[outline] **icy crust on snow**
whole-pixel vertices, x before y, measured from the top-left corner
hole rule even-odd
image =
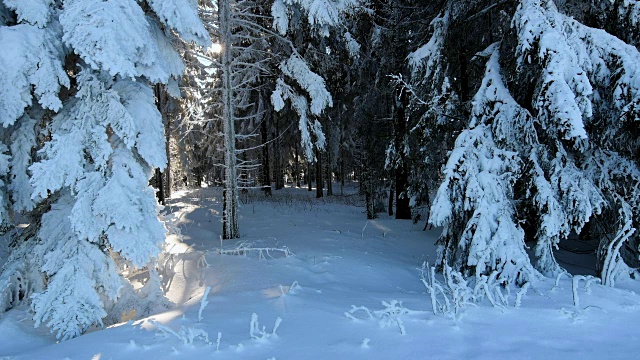
[[[0,54],[0,76],[3,80],[0,84],[0,106],[3,110],[0,114],[0,124],[5,128],[13,124],[24,112],[26,108],[32,105],[32,90],[40,105],[44,108],[59,111],[62,107],[62,103],[57,96],[61,86],[69,87],[69,80],[63,69],[63,61],[64,55],[62,44],[58,39],[60,35],[59,27],[50,26],[45,29],[40,29],[31,25],[22,24],[9,27],[0,26],[0,46],[3,50]]]

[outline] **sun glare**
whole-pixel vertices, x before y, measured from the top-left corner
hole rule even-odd
[[[209,48],[210,52],[215,53],[220,53],[222,51],[222,47],[219,43],[215,43]]]

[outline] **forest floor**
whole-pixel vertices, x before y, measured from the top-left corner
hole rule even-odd
[[[635,359],[640,352],[640,281],[620,280],[612,290],[594,283],[586,292],[584,280],[577,291],[579,305],[575,307],[571,279],[563,277],[555,287],[555,279],[540,280],[522,296],[521,307],[515,308],[516,287],[507,298],[508,306],[495,308],[486,298],[477,305],[464,308],[456,318],[433,313],[430,299],[421,280],[421,267],[424,261],[434,261],[437,231],[423,231],[424,224],[395,220],[383,214],[376,220],[366,220],[361,200],[357,195],[339,196],[317,200],[304,189],[284,189],[267,198],[257,191],[241,195],[240,240],[228,241],[220,242],[220,189],[208,188],[174,194],[167,211],[173,225],[180,229],[182,236],[172,235],[168,239],[175,266],[167,296],[173,304],[146,318],[114,325],[61,343],[44,328],[34,328],[26,308],[13,309],[0,317],[0,359],[329,359]],[[354,305],[361,308],[350,313]],[[202,298],[209,288],[205,303]]]

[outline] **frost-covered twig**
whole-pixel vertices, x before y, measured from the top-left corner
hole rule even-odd
[[[201,322],[202,318],[202,313],[205,308],[208,304],[209,303],[207,300],[208,295],[211,289],[212,288],[208,286],[205,290],[204,294],[200,302],[200,307],[198,313],[198,322]]]
[[[274,259],[273,253],[281,253],[284,257],[288,257],[294,255],[288,248],[286,245],[281,248],[271,247],[252,247],[253,243],[242,242],[236,247],[232,249],[220,249],[219,253],[223,255],[246,255],[252,252],[257,253],[259,259],[268,259],[266,258]]]
[[[572,280],[572,290],[574,306],[577,308],[579,307],[579,298],[577,290],[578,290],[580,280],[584,280],[585,284],[585,291],[587,294],[591,294],[591,283],[596,282],[600,282],[602,281],[598,278],[591,276],[575,275]]]
[[[407,333],[402,318],[405,315],[417,313],[419,312],[411,310],[403,306],[401,301],[391,300],[390,302],[382,301],[383,308],[385,309],[372,311],[364,306],[357,306],[353,305],[350,311],[345,313],[346,317],[353,320],[359,320],[354,314],[359,311],[363,312],[368,316],[367,320],[377,319],[378,323],[381,328],[397,325],[402,336]]]
[[[449,316],[453,318],[458,318],[461,309],[469,305],[474,305],[475,297],[468,283],[460,273],[455,271],[450,266],[445,266],[444,272],[445,282],[443,285],[435,279],[435,267],[430,267],[428,263],[423,263],[421,270],[421,280],[430,296],[433,311],[434,315],[441,313]],[[442,301],[438,300],[441,296]]]
[[[276,318],[272,331],[270,333],[266,331],[266,327],[264,325],[261,330],[258,320],[258,315],[253,312],[250,324],[250,335],[251,339],[258,340],[266,340],[273,336],[277,336],[277,331],[282,321],[281,317]]]
[[[211,345],[211,342],[209,341],[208,334],[205,330],[192,327],[181,326],[179,330],[176,331],[167,326],[163,325],[156,321],[152,320],[150,322],[155,326],[159,333],[166,335],[171,335],[175,337],[181,341],[185,345],[190,345],[195,344],[196,340],[201,339],[206,345]]]

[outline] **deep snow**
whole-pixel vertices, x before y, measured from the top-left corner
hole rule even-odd
[[[467,307],[459,320],[432,313],[430,300],[420,280],[420,268],[424,260],[434,261],[436,231],[422,232],[423,224],[394,220],[383,214],[380,219],[366,221],[360,197],[353,195],[317,200],[304,189],[283,189],[267,200],[257,191],[241,195],[240,222],[241,240],[222,242],[224,249],[233,250],[243,243],[254,248],[286,248],[294,254],[289,257],[278,251],[265,252],[249,251],[243,256],[220,254],[220,190],[212,188],[176,193],[167,210],[182,234],[182,243],[175,234],[168,238],[177,266],[167,297],[176,305],[147,318],[120,324],[60,343],[44,328],[34,329],[32,320],[24,308],[12,310],[0,317],[0,359],[333,359],[492,359],[509,358],[532,359],[637,359],[640,345],[637,329],[640,320],[640,284],[635,280],[620,281],[614,290],[593,283],[588,294],[582,285],[578,291],[580,305],[574,308],[571,280],[564,276],[556,289],[553,279],[541,281],[523,297],[521,308],[496,309],[486,300],[474,307]],[[367,319],[362,311],[354,313],[355,321],[345,315],[354,305],[380,311],[392,300],[402,301],[402,306],[413,311],[400,316],[405,335],[393,317],[387,322]],[[207,286],[210,290],[204,309],[201,301]],[[281,321],[275,335],[270,335],[279,317]],[[188,338],[208,332],[208,343],[202,337]],[[252,318],[259,323],[258,328],[251,331]],[[515,295],[512,291],[509,304],[513,304]],[[259,334],[264,325],[265,337]]]

